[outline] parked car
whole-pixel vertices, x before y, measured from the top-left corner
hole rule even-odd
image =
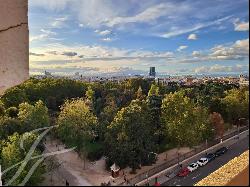
[[[187,176],[190,172],[190,171],[187,167],[182,169],[181,169],[177,175],[177,176],[182,177],[183,177]]]
[[[227,147],[223,147],[219,149],[215,152],[216,157],[220,156],[226,153],[228,149]]]
[[[212,153],[210,153],[206,155],[206,158],[208,159],[208,163],[209,162],[215,159],[216,155]]]
[[[198,170],[199,165],[197,163],[193,163],[191,164],[187,167],[190,172],[192,172],[196,170],[197,168]]]
[[[197,163],[199,166],[203,166],[207,164],[208,163],[208,159],[204,157],[205,158],[200,158],[197,162]]]

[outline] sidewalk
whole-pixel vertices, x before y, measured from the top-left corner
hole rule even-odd
[[[187,147],[183,147],[179,149],[179,150],[176,148],[169,150],[158,155],[158,159],[155,164],[154,164],[151,166],[143,166],[141,169],[137,170],[136,169],[136,174],[130,174],[131,168],[127,168],[123,169],[121,173],[125,172],[126,177],[128,180],[133,178],[138,175],[144,173],[149,170],[156,167],[161,165],[166,162],[171,160],[177,157],[178,153],[178,151],[180,155],[182,155],[189,152],[193,150],[193,149]],[[123,183],[124,181],[124,176],[118,177],[120,178],[115,179],[115,183],[110,183],[113,185],[119,185]],[[167,160],[166,157],[166,153],[167,155]]]
[[[96,162],[92,163],[86,160],[85,165],[85,170],[84,167],[84,161],[79,157],[77,152],[73,151],[71,152],[66,153],[59,155],[53,156],[53,157],[58,163],[62,163],[60,167],[55,172],[53,176],[53,185],[60,185],[60,187],[63,183],[65,187],[65,183],[66,179],[69,182],[70,186],[90,186],[94,185],[99,186],[102,182],[106,182],[110,180],[110,173],[105,170],[105,161],[106,160],[102,159]],[[51,140],[51,139],[47,137],[46,144],[45,143],[46,151],[48,152],[52,152],[65,149],[65,147],[60,141],[56,140]],[[51,175],[49,172],[45,177],[45,181],[46,185],[50,184],[50,179],[49,179]]]

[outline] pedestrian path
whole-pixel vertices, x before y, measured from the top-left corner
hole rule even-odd
[[[56,179],[54,180],[68,182],[70,186],[90,186],[95,185],[99,186],[102,182],[110,180],[110,176],[109,172],[105,171],[105,160],[102,160],[92,163],[86,160],[85,163],[85,167],[84,164],[84,160],[82,160],[79,156],[77,152],[73,151],[70,152],[53,156],[53,157],[58,163],[62,163],[60,167],[57,171],[55,175]],[[47,139],[45,145],[45,151],[48,152],[52,152],[59,151],[65,149],[65,147],[60,141],[48,138]]]

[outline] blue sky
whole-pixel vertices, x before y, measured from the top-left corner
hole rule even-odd
[[[40,74],[46,70],[56,74],[69,75],[79,72],[84,75],[114,75],[147,74],[150,66],[155,66],[158,74],[210,74],[223,73],[233,74],[248,73],[249,65],[249,17],[248,0],[149,0],[34,0],[29,0],[30,57],[30,74]]]

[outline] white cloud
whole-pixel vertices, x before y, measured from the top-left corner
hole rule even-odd
[[[29,0],[28,2],[30,7],[41,7],[45,9],[48,9],[54,11],[60,11],[65,9],[72,0]]]
[[[201,52],[199,51],[193,51],[192,54],[192,56],[196,57],[200,57],[201,56]]]
[[[220,73],[224,72],[223,73],[227,72],[228,73],[233,72],[237,73],[246,72],[248,70],[249,66],[250,65],[245,65],[237,64],[233,66],[225,66],[216,64],[212,66],[204,66],[196,68],[194,70],[195,73]]]
[[[212,21],[204,23],[200,23],[193,26],[193,27],[182,28],[177,27],[175,28],[171,31],[167,33],[161,35],[161,37],[168,38],[169,38],[180,35],[192,32],[205,28],[210,27],[208,26],[218,25],[225,21],[230,19],[233,16],[228,16],[226,17]]]
[[[196,34],[191,34],[188,36],[188,40],[197,40],[198,38]]]
[[[153,59],[151,58],[158,59],[169,59],[173,58],[173,53],[171,52],[166,51],[160,52],[156,52],[141,50],[129,50],[121,49],[113,47],[93,46],[74,44],[73,46],[64,45],[60,44],[46,44],[46,47],[42,46],[38,48],[32,48],[32,52],[39,54],[46,54],[46,56],[42,59],[36,56],[32,57],[31,61],[37,61],[47,59],[47,61],[63,60],[67,60],[65,56],[61,55],[67,51],[74,53],[77,53],[78,55],[71,56],[69,59],[74,60],[81,60],[83,59],[87,61],[93,61],[97,60],[106,61],[117,61],[126,59]],[[105,40],[110,41],[110,38]]]
[[[180,57],[176,56],[172,59],[172,63],[190,63],[188,64],[196,63],[200,63],[204,62],[215,61],[215,62],[228,60],[229,61],[235,60],[240,61],[249,60],[249,39],[245,39],[243,40],[239,40],[230,45],[226,44],[227,45],[218,45],[214,47],[209,50],[201,51],[194,51],[192,52],[192,56],[182,56]],[[180,46],[177,51],[182,51],[184,47]]]
[[[30,39],[30,42],[36,41],[40,41],[45,40],[51,38],[51,37],[56,35],[56,33],[49,30],[41,29],[40,32],[43,33],[36,36],[30,36],[29,41]]]
[[[188,46],[181,46],[176,50],[180,52],[183,50],[188,48]]]
[[[107,21],[107,25],[111,27],[112,27],[119,24],[134,23],[146,23],[151,22],[167,14],[169,14],[169,12],[172,12],[174,7],[173,4],[167,3],[162,3],[148,8],[140,13],[136,15],[128,17],[118,17],[114,18],[111,20]]]
[[[113,41],[112,39],[108,37],[109,38],[103,38],[102,41],[110,42]]]
[[[249,31],[249,22],[238,22],[238,21],[234,23],[235,29],[235,31]]]
[[[235,26],[235,31],[249,31],[249,22],[245,23],[240,23],[236,25]]]
[[[65,26],[66,25],[65,22],[68,21],[69,17],[68,19],[68,16],[63,16],[65,17],[56,18],[51,22],[51,26],[54,28],[61,28]]]
[[[212,53],[210,54],[210,58],[216,60],[238,60],[243,59],[249,57],[249,39],[244,39],[246,40],[240,40],[236,41],[233,45],[229,46],[225,46],[221,45],[215,47],[211,49]]]
[[[79,24],[79,27],[83,28],[84,26],[84,24]]]
[[[102,36],[103,36],[109,35],[113,32],[109,30],[98,31],[100,30],[95,30],[95,32]]]

